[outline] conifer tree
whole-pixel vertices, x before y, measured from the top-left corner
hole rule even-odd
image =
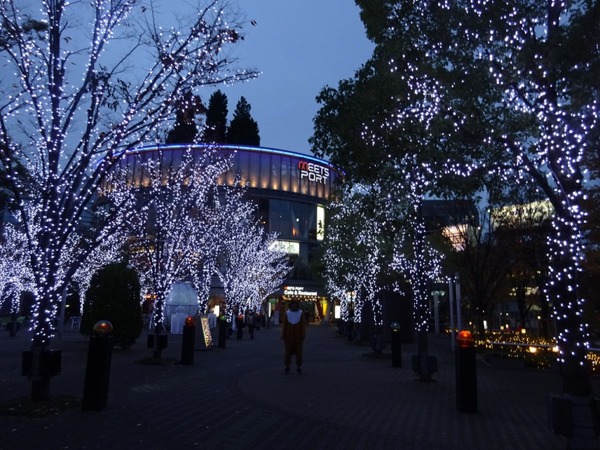
[[[226,95],[220,90],[218,90],[211,95],[206,113],[206,118],[205,127],[202,134],[202,141],[210,143],[226,143],[227,133],[228,100]]]
[[[195,95],[188,91],[184,95],[178,103],[176,114],[176,120],[173,128],[169,132],[166,139],[166,144],[186,144],[196,142],[198,135],[198,127],[195,120],[196,116],[205,110],[199,96]]]
[[[250,114],[251,106],[242,95],[237,104],[231,121],[227,131],[227,143],[232,144],[259,146],[260,144],[259,128],[257,123]]]

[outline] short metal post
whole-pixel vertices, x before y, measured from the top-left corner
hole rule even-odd
[[[459,412],[472,413],[477,413],[477,385],[476,362],[476,353],[473,336],[469,330],[463,330],[458,333],[457,338],[457,349],[455,354],[456,372],[456,393],[457,409]]]
[[[192,316],[188,316],[185,320],[183,331],[182,342],[181,365],[192,365],[194,360],[194,356],[195,330],[195,320]]]
[[[391,325],[392,332],[391,341],[392,365],[392,367],[402,367],[401,341],[400,324],[399,322],[393,322]]]
[[[93,334],[90,338],[82,403],[82,410],[100,410],[106,407],[107,401],[112,355],[113,341],[112,333],[113,327],[111,323],[107,321],[98,321],[93,328]]]

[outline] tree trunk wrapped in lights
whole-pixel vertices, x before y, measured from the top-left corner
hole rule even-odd
[[[36,300],[32,318],[34,354],[39,355],[48,352],[62,295],[78,267],[91,251],[120,221],[121,215],[115,205],[89,230],[93,236],[78,241],[79,246],[69,259],[63,257],[70,247],[83,219],[88,216],[102,179],[119,160],[120,151],[166,134],[167,128],[175,118],[173,109],[187,93],[197,91],[199,87],[255,77],[257,72],[235,69],[224,48],[239,41],[241,25],[225,11],[226,2],[208,0],[193,11],[180,11],[186,18],[171,26],[161,27],[154,19],[166,17],[153,9],[157,2],[148,5],[129,0],[100,0],[93,2],[70,2],[66,0],[26,2],[7,0],[0,3],[0,17],[3,27],[0,37],[0,54],[4,60],[3,91],[0,100],[0,161],[7,175],[8,187],[19,210],[30,253]],[[39,377],[43,388],[34,390],[34,397],[39,400],[48,396],[48,380],[42,375],[32,374],[34,384]],[[19,163],[25,164],[28,174],[24,181],[19,173]],[[32,203],[38,209],[32,216],[28,208]]]
[[[145,153],[131,150],[137,158],[136,165],[141,167],[145,176],[141,183],[142,187],[129,186],[130,195],[136,198],[136,208],[131,213],[132,219],[130,225],[133,235],[129,248],[129,260],[139,273],[145,290],[153,299],[152,325],[155,333],[154,344],[154,357],[160,360],[165,327],[165,306],[169,293],[176,282],[190,280],[199,269],[198,262],[209,259],[215,252],[214,248],[219,239],[211,225],[212,216],[210,199],[217,195],[217,179],[230,168],[230,158],[218,158],[214,152],[208,151],[197,152],[187,149],[180,160],[172,157],[169,150],[157,152],[155,159],[145,159]],[[114,172],[114,176],[126,179],[129,168]]]
[[[381,231],[381,223],[372,209],[373,191],[376,187],[357,186],[346,190],[341,203],[332,205],[328,229],[325,239],[325,252],[323,256],[324,276],[330,296],[341,300],[343,322],[352,321],[353,332],[358,332],[362,320],[364,307],[370,306],[373,313],[373,324],[378,332],[383,324],[383,316],[380,301],[375,297],[381,288],[380,278],[386,266]],[[380,340],[380,335],[376,334],[375,340]]]
[[[318,98],[324,105],[315,120],[315,135],[311,141],[319,156],[332,155],[332,163],[340,165],[348,174],[365,177],[381,168],[384,163],[428,140],[431,148],[439,151],[432,154],[431,161],[449,161],[447,174],[460,168],[460,174],[469,176],[463,183],[478,185],[481,178],[471,174],[482,174],[484,182],[514,183],[524,178],[533,180],[555,209],[548,300],[555,309],[565,394],[578,394],[589,381],[584,350],[588,345],[588,332],[582,318],[584,301],[578,290],[579,265],[584,243],[581,236],[583,175],[580,166],[586,152],[593,148],[599,113],[597,74],[600,67],[600,8],[596,0],[583,2],[527,1],[523,2],[461,1],[406,2],[398,0],[376,2],[357,0],[368,36],[378,45],[373,58],[358,71],[354,80],[343,80],[337,89],[325,88]],[[365,153],[363,134],[354,131],[364,123],[369,123],[370,133],[386,129],[387,145],[370,146]],[[395,134],[388,133],[389,123],[395,123]]]

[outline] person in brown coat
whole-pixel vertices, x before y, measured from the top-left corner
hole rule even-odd
[[[285,374],[289,373],[291,363],[292,355],[295,355],[296,359],[297,373],[301,374],[301,368],[303,360],[303,344],[306,334],[306,321],[304,318],[304,314],[299,308],[299,303],[296,299],[289,302],[289,308],[283,316],[281,339],[284,341],[285,355],[284,359],[285,369]]]

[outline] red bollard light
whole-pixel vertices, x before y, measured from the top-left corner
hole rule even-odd
[[[457,341],[459,348],[470,348],[474,347],[474,339],[471,332],[468,330],[463,330],[458,333],[457,337]]]
[[[472,413],[476,413],[478,408],[477,405],[477,386],[476,363],[476,354],[473,335],[469,330],[463,330],[458,333],[457,338],[458,348],[455,355],[456,385],[456,393],[457,409],[459,412]]]
[[[85,411],[101,410],[105,408],[107,404],[113,345],[113,326],[108,320],[102,320],[97,322],[93,327],[93,332],[90,338],[84,384],[84,390],[82,402],[82,409]]]
[[[181,365],[192,365],[194,360],[195,340],[195,334],[196,322],[193,316],[188,316],[184,322],[184,326],[182,340]]]

